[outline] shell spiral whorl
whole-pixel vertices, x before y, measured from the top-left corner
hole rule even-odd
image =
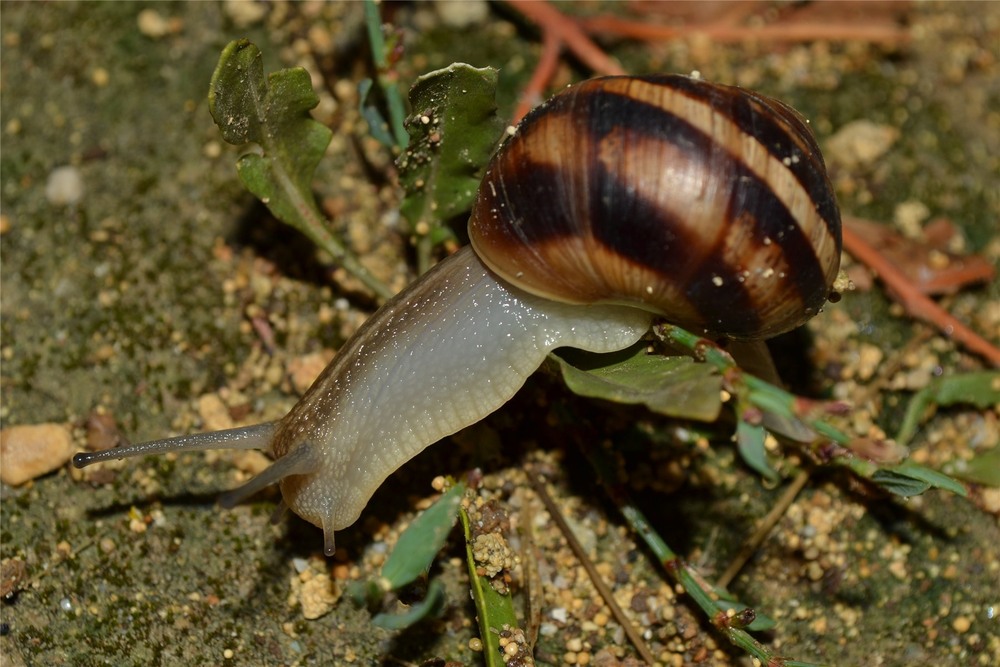
[[[839,212],[818,146],[799,114],[781,102],[743,89],[675,75],[641,77],[605,77],[574,85],[528,115],[491,162],[477,198],[469,228],[472,244],[485,263],[514,284],[538,295],[572,303],[628,303],[659,313],[678,325],[739,338],[766,338],[794,328],[813,316],[825,301],[839,265],[841,244]]]

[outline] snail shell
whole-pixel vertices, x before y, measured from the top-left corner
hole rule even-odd
[[[681,326],[741,338],[765,338],[793,329],[814,315],[826,300],[838,269],[841,248],[840,217],[819,148],[799,114],[781,102],[746,90],[675,75],[595,78],[568,89],[528,115],[490,163],[469,224],[470,240],[480,258],[503,278],[529,292],[569,303],[624,303],[648,309]]]
[[[334,553],[334,532],[354,523],[381,482],[425,447],[488,415],[509,400],[553,348],[568,346],[598,352],[621,350],[640,340],[657,314],[686,327],[741,339],[758,339],[789,330],[815,314],[826,297],[838,268],[841,242],[838,210],[816,143],[798,114],[780,102],[746,90],[678,76],[596,78],[568,89],[528,115],[488,165],[469,224],[472,245],[447,258],[376,312],[347,343],[297,404],[278,422],[145,443],[74,458],[78,467],[108,459],[169,451],[261,447],[277,459],[269,469],[222,499],[227,506],[274,482],[280,486],[284,505],[324,530],[326,553]]]

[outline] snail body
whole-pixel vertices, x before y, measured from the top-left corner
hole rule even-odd
[[[596,78],[569,88],[529,114],[488,164],[469,223],[470,246],[447,258],[376,312],[353,336],[290,412],[282,420],[239,429],[179,437],[96,453],[77,454],[74,464],[167,451],[230,448],[263,448],[276,459],[270,468],[222,499],[228,506],[272,483],[279,484],[284,505],[324,530],[326,553],[334,552],[334,532],[352,524],[385,478],[427,446],[485,417],[509,400],[553,348],[568,346],[600,353],[621,350],[639,341],[657,315],[691,329],[742,340],[759,340],[794,328],[816,313],[826,299],[839,265],[841,221],[817,144],[797,113],[779,101],[748,91],[678,76]]]

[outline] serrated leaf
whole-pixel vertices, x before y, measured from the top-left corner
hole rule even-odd
[[[431,230],[442,221],[469,210],[481,178],[482,169],[492,153],[502,130],[502,124],[496,113],[495,94],[497,70],[490,68],[477,69],[461,62],[418,78],[409,93],[411,113],[405,124],[410,137],[409,145],[397,161],[400,181],[407,195],[400,209],[414,230],[422,222]]]
[[[464,484],[455,484],[432,505],[418,516],[400,536],[391,554],[383,565],[381,576],[388,582],[392,589],[397,589],[410,583],[426,573],[434,559],[443,546],[458,517],[457,508],[465,489]]]
[[[256,141],[262,136],[261,119],[257,111],[266,94],[266,87],[263,76],[262,55],[257,47],[245,39],[232,41],[224,48],[211,81],[208,99],[210,112],[221,132],[224,140],[236,146]]]
[[[670,416],[709,422],[717,418],[721,408],[721,394],[722,378],[711,366],[697,363],[687,356],[670,357],[646,354],[646,344],[640,343],[620,352],[608,354],[595,354],[574,350],[560,350],[558,354],[551,355],[559,364],[564,380],[571,391],[579,395],[630,404],[643,404],[658,413]]]
[[[444,588],[439,579],[435,578],[429,584],[427,594],[424,599],[414,604],[405,612],[396,614],[380,613],[372,618],[372,623],[377,626],[389,630],[398,630],[407,628],[441,609],[444,599]]]
[[[309,112],[320,101],[313,90],[307,72],[299,67],[271,73],[265,81],[261,52],[245,38],[229,43],[223,51],[212,77],[209,93],[209,109],[225,140],[230,143],[249,146],[237,162],[238,174],[246,186],[281,221],[296,228],[333,257],[348,271],[381,297],[388,299],[394,293],[370,274],[328,229],[311,190],[311,182],[317,166],[332,138],[332,131],[312,118]]]
[[[280,70],[264,78],[262,56],[258,48],[246,39],[230,42],[224,50],[212,78],[209,96],[209,108],[226,141],[236,144],[256,143],[260,150],[242,155],[237,164],[239,175],[248,188],[279,218],[298,227],[305,206],[313,217],[321,217],[311,191],[311,179],[332,137],[332,131],[312,118],[309,112],[319,101],[312,87],[308,73],[302,68]]]

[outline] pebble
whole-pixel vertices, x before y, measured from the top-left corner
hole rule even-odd
[[[143,9],[137,16],[137,26],[141,34],[152,39],[159,39],[168,35],[177,33],[182,29],[183,25],[182,21],[177,18],[166,18],[154,9]]]
[[[297,392],[304,393],[333,358],[335,353],[331,350],[323,350],[291,359],[288,364],[288,372],[291,378],[293,386]]]
[[[340,589],[325,570],[319,571],[311,567],[305,571],[291,577],[292,589],[289,596],[289,604],[300,603],[304,619],[313,620],[321,617],[331,611],[341,595]]]
[[[223,6],[227,17],[239,28],[245,28],[261,21],[267,14],[269,10],[267,3],[255,2],[249,2],[245,0],[226,0]]]
[[[21,589],[23,583],[27,580],[28,572],[26,562],[20,559],[14,558],[3,560],[0,564],[0,597],[7,598],[8,596]]]
[[[486,0],[465,0],[461,2],[455,2],[451,0],[438,0],[434,4],[434,8],[442,23],[453,29],[465,29],[483,22],[489,17],[489,6]]]
[[[821,565],[815,562],[810,562],[806,569],[807,577],[812,581],[819,581],[824,576],[824,571]]]
[[[930,216],[931,212],[927,205],[920,201],[913,200],[909,200],[897,204],[894,210],[893,216],[893,220],[895,224],[903,233],[907,238],[918,239],[923,236],[922,223]]]
[[[104,88],[110,83],[110,75],[107,69],[100,67],[96,67],[91,73],[91,80],[97,87]]]
[[[45,197],[51,204],[59,206],[74,205],[78,203],[83,196],[84,188],[83,180],[80,170],[73,166],[67,165],[54,168],[48,176],[45,189]]]
[[[227,407],[218,394],[212,393],[201,395],[198,399],[198,412],[203,422],[204,431],[213,431],[229,429],[234,427],[234,423]]]
[[[58,469],[69,461],[77,449],[70,431],[65,424],[47,423],[43,424],[15,426],[0,430],[0,481],[14,486],[19,485]]]
[[[829,161],[849,169],[872,165],[889,150],[899,137],[899,130],[891,126],[878,124],[864,119],[849,122],[827,140],[824,153]]]

